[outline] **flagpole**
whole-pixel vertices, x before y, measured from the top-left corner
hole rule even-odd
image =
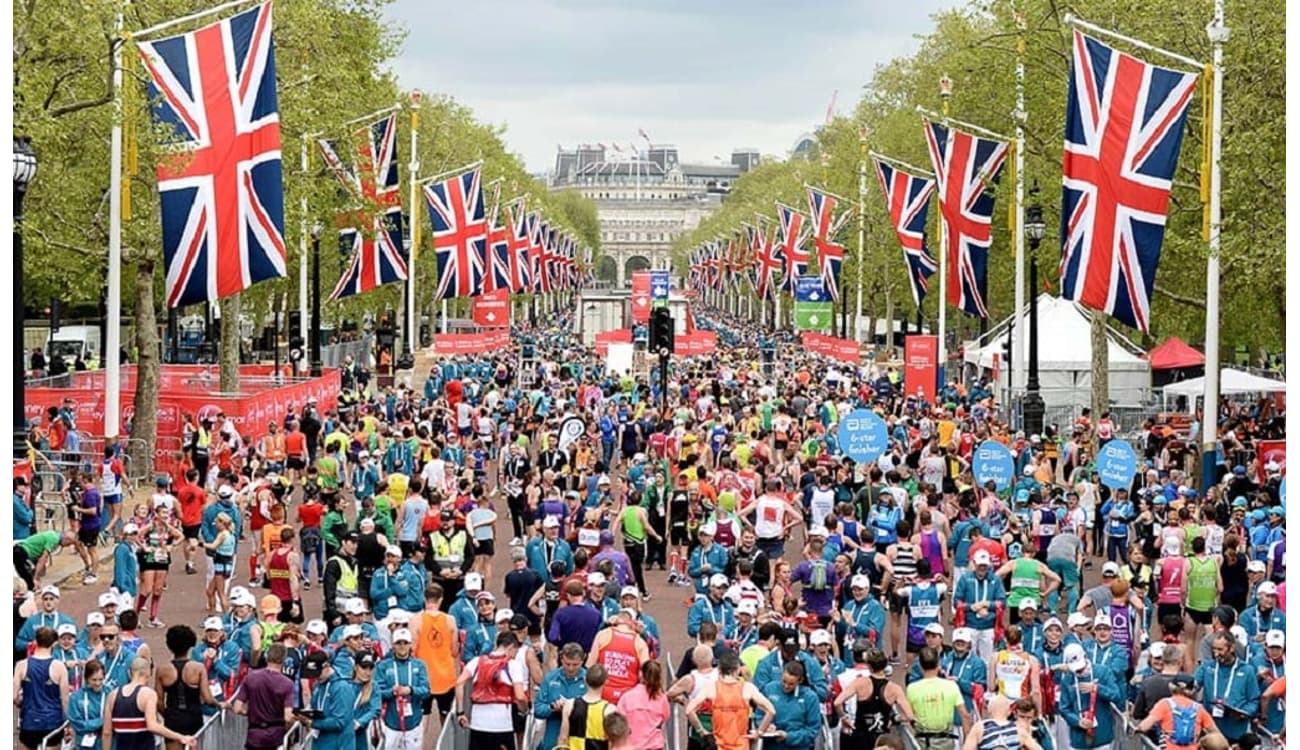
[[[415,283],[416,275],[416,261],[420,245],[420,227],[418,199],[419,193],[417,177],[420,166],[418,158],[418,133],[419,109],[422,99],[422,93],[417,89],[410,93],[411,111],[410,129],[411,136],[409,164],[408,168],[410,185],[410,248],[408,259],[406,292],[407,298],[407,351],[413,358],[417,347],[418,336],[417,325],[418,321]]]
[[[1014,165],[1016,176],[1013,238],[1015,271],[1014,276],[1014,291],[1015,305],[1011,325],[1011,376],[1008,381],[1008,404],[1012,403],[1026,368],[1024,347],[1022,343],[1023,327],[1016,324],[1025,304],[1024,252],[1025,248],[1024,225],[1024,161],[1025,133],[1024,126],[1027,115],[1025,108],[1025,66],[1024,62],[1025,46],[1025,21],[1020,12],[1015,11],[1015,22],[1017,27],[1016,88],[1016,108],[1014,114],[1016,121]]]
[[[860,157],[858,167],[858,240],[857,267],[857,290],[854,323],[853,328],[855,341],[861,341],[861,320],[863,301],[863,295],[865,260],[865,202],[867,191],[866,169],[867,141],[867,130],[864,125],[859,132]]]
[[[102,358],[105,364],[104,434],[106,442],[118,436],[119,423],[121,350],[121,267],[123,134],[122,127],[123,108],[122,91],[123,80],[122,51],[127,42],[123,41],[114,47],[112,83],[115,110],[110,139],[109,244],[106,303],[107,327]],[[119,39],[123,38],[126,0],[119,8],[115,20],[115,30]]]
[[[1230,31],[1225,22],[1225,0],[1215,0],[1213,21],[1206,29],[1213,46],[1212,61],[1212,93],[1209,200],[1209,227],[1207,269],[1206,310],[1205,371],[1202,426],[1202,491],[1213,486],[1218,459],[1216,449],[1218,404],[1220,393],[1220,344],[1219,340],[1220,302],[1220,251],[1222,211],[1221,189],[1222,185],[1221,165],[1222,147],[1222,73],[1223,43],[1229,39]]]
[[[298,285],[300,313],[298,334],[303,343],[304,351],[297,364],[300,371],[306,370],[310,363],[305,350],[308,340],[308,244],[307,239],[309,223],[308,217],[309,207],[305,189],[300,201],[300,236],[299,240],[300,262]],[[305,181],[309,170],[309,161],[308,134],[303,132],[300,147],[300,167]]]
[[[948,269],[947,235],[946,224],[940,211],[939,227],[941,252],[939,268],[940,282],[940,292],[938,302],[938,323],[937,360],[939,372],[941,373],[935,388],[940,388],[947,377],[946,330],[946,315],[948,287],[947,281]],[[948,122],[949,103],[952,93],[952,81],[945,73],[940,80],[940,95],[942,102],[942,119]],[[918,106],[918,110],[926,113]]]

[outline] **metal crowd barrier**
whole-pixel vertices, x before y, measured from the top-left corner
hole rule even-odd
[[[248,726],[247,717],[228,710],[218,712],[207,719],[197,736],[197,750],[226,750],[242,747],[247,740]]]
[[[285,737],[280,746],[280,750],[311,750],[313,742],[313,736],[308,728],[300,722],[295,722],[286,733]]]
[[[70,727],[70,723],[65,721],[63,724],[45,736],[36,750],[53,750],[57,748],[72,747],[75,739],[65,741],[65,734]]]

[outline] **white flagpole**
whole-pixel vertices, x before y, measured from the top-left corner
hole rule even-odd
[[[1016,174],[1015,188],[1014,259],[1014,291],[1015,305],[1011,325],[1011,339],[1012,379],[1008,383],[1008,394],[1013,399],[1021,382],[1025,382],[1026,364],[1024,345],[1024,326],[1016,324],[1025,304],[1024,254],[1025,250],[1024,223],[1024,161],[1025,135],[1024,124],[1026,119],[1024,78],[1025,26],[1024,17],[1016,10],[1015,17],[1018,36],[1015,80],[1016,84],[1016,109],[1014,115],[1016,121],[1014,167]]]
[[[419,192],[417,176],[420,166],[418,158],[418,130],[419,112],[422,96],[420,91],[414,90],[410,95],[412,109],[410,126],[411,132],[409,164],[408,168],[410,185],[410,235],[411,245],[407,260],[407,282],[406,286],[407,304],[407,352],[414,356],[418,342],[417,322],[418,318],[415,288],[416,271],[415,263],[419,250],[420,238],[419,225]]]
[[[303,343],[303,355],[297,363],[299,371],[306,371],[310,364],[307,354],[308,346],[308,242],[307,237],[309,229],[308,213],[309,209],[307,197],[305,191],[300,201],[301,220],[300,225],[300,241],[299,302],[300,310],[299,329],[298,333]],[[308,134],[304,133],[301,138],[300,157],[301,173],[306,180],[309,166]]]
[[[121,350],[121,304],[122,162],[123,142],[122,119],[123,114],[122,85],[123,81],[122,58],[123,41],[114,48],[113,59],[114,118],[111,130],[110,151],[109,246],[106,311],[107,318],[106,335],[102,356],[105,366],[105,388],[104,433],[106,442],[118,436],[119,426]],[[118,11],[115,21],[116,36],[123,39],[125,3]]]
[[[1207,267],[1205,369],[1202,428],[1202,487],[1207,488],[1213,484],[1218,457],[1216,453],[1217,429],[1217,411],[1220,392],[1220,344],[1219,340],[1220,304],[1220,272],[1219,261],[1222,213],[1221,189],[1222,185],[1221,165],[1222,145],[1222,75],[1223,43],[1228,40],[1230,32],[1225,23],[1225,0],[1215,0],[1214,19],[1206,29],[1213,46],[1212,61],[1212,103],[1210,157],[1209,214],[1209,229]]]
[[[864,125],[859,132],[860,158],[858,168],[858,240],[857,267],[857,290],[853,331],[855,341],[861,341],[860,330],[863,301],[863,295],[865,260],[865,200],[867,192],[866,160],[867,148],[867,131]],[[871,336],[874,342],[874,331]]]

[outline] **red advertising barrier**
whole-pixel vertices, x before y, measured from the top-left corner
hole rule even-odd
[[[700,356],[715,353],[717,346],[717,335],[714,331],[696,330],[691,332],[676,335],[674,339],[674,353],[678,356]]]
[[[919,392],[927,402],[934,403],[937,385],[937,355],[938,345],[937,336],[913,334],[905,337],[905,357],[904,380],[905,390],[908,395],[915,395]]]
[[[487,293],[473,298],[472,318],[477,325],[489,328],[509,326],[510,318],[510,294],[508,290],[501,289],[496,291]]]
[[[644,323],[649,321],[651,309],[651,271],[635,271],[632,276],[632,293],[631,297],[632,319],[634,323]]]
[[[503,328],[468,334],[438,334],[434,336],[433,349],[439,355],[480,354],[504,349],[510,346],[510,333],[508,328]]]
[[[855,341],[810,331],[802,333],[802,343],[810,352],[842,361],[857,364],[861,362],[861,349],[859,344]]]
[[[215,367],[177,365],[162,366],[157,401],[158,437],[179,439],[183,433],[182,415],[188,414],[197,419],[223,413],[239,427],[241,434],[252,436],[262,435],[269,421],[281,421],[291,405],[300,408],[311,397],[327,408],[332,408],[341,389],[341,378],[338,369],[327,369],[321,377],[280,385],[269,379],[274,367],[267,365],[241,366],[241,392],[232,394],[219,394],[219,375]],[[105,391],[103,371],[75,373],[68,388],[30,387],[26,389],[26,413],[28,417],[43,416],[47,407],[61,405],[66,398],[75,404],[78,430],[97,437],[104,434]],[[135,412],[134,403],[137,372],[135,367],[124,367],[121,378],[119,435],[127,436]],[[170,456],[156,455],[158,462],[170,460]]]
[[[632,332],[630,328],[623,328],[597,333],[594,340],[594,348],[597,355],[603,357],[607,355],[608,351],[608,347],[610,343],[632,343]]]
[[[1286,476],[1286,440],[1260,440],[1256,442],[1258,478],[1261,484],[1268,475],[1265,467],[1270,463],[1277,463],[1279,472],[1282,476]]]

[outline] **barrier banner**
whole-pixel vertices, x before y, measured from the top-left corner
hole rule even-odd
[[[501,289],[473,297],[472,318],[476,324],[486,328],[504,327],[509,325],[511,312],[509,290]]]
[[[632,275],[632,293],[631,297],[632,319],[634,323],[644,323],[649,321],[651,309],[651,293],[652,271],[635,271]]]
[[[717,346],[717,332],[704,330],[696,330],[692,332],[676,335],[674,341],[675,355],[684,357],[691,356],[701,356],[715,353]]]
[[[861,349],[859,344],[855,341],[811,331],[804,331],[802,335],[802,342],[805,348],[816,354],[849,363],[857,364],[861,363]]]
[[[913,334],[905,337],[905,357],[904,380],[906,395],[916,395],[920,393],[926,402],[933,404],[935,401],[937,385],[937,355],[938,343],[937,336]]]
[[[597,355],[603,357],[607,355],[609,343],[632,343],[632,331],[629,327],[601,332],[596,334],[594,340],[594,348]]]
[[[1286,475],[1286,440],[1257,440],[1256,445],[1256,454],[1258,477],[1258,482],[1262,484],[1267,478],[1269,474],[1267,469],[1270,463],[1277,465],[1276,469],[1281,475]]]
[[[433,337],[433,349],[439,355],[480,354],[505,349],[510,345],[510,332],[508,328],[500,328],[472,334],[438,334]]]

